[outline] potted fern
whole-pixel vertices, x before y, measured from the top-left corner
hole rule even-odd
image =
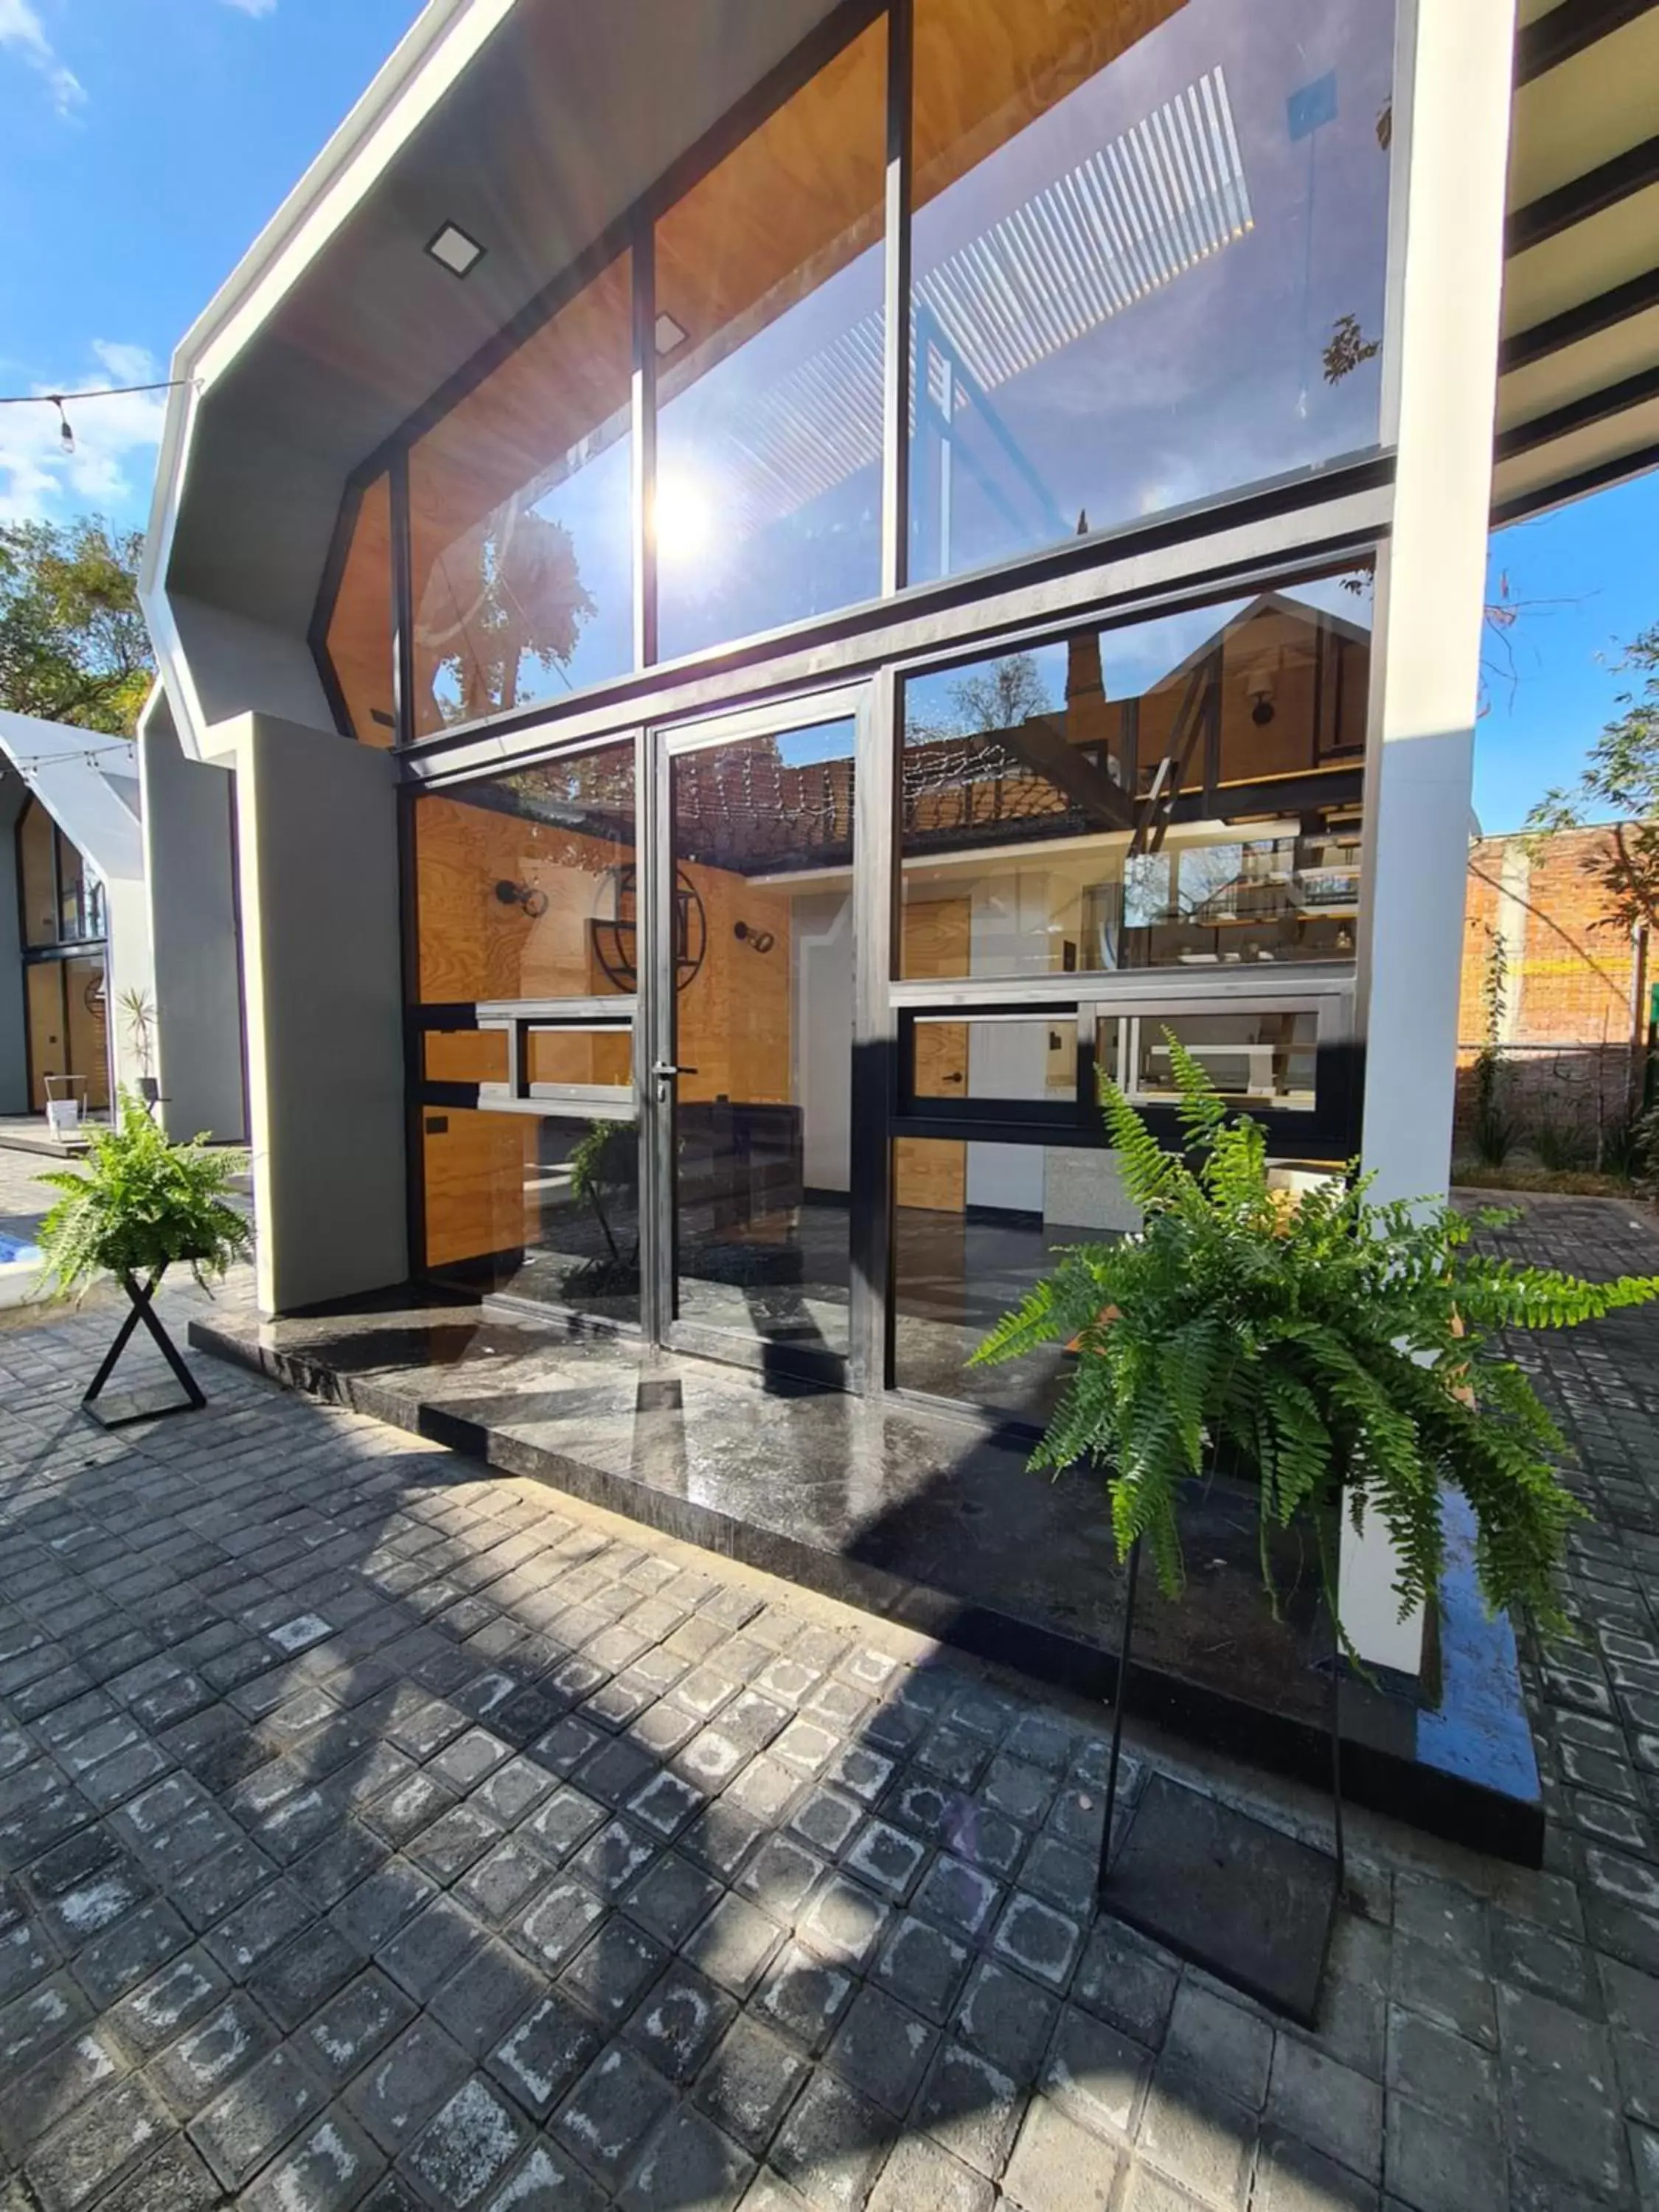
[[[1569,1524],[1584,1511],[1559,1476],[1565,1439],[1496,1334],[1505,1329],[1567,1327],[1659,1297],[1659,1278],[1595,1283],[1486,1257],[1470,1249],[1474,1223],[1449,1207],[1374,1202],[1366,1176],[1333,1176],[1298,1198],[1272,1186],[1261,1124],[1229,1111],[1199,1062],[1167,1031],[1186,1152],[1163,1147],[1117,1086],[1102,1084],[1103,1110],[1127,1192],[1146,1214],[1143,1231],[1120,1242],[1076,1246],[977,1348],[975,1362],[991,1365],[1058,1340],[1078,1354],[1032,1464],[1055,1470],[1087,1462],[1104,1473],[1120,1559],[1143,1540],[1165,1594],[1178,1596],[1184,1581],[1178,1510],[1183,1484],[1214,1468],[1218,1454],[1257,1486],[1264,1579],[1276,1607],[1267,1542],[1273,1526],[1310,1530],[1340,1636],[1331,1535],[1340,1513],[1379,1516],[1395,1541],[1401,1613],[1433,1600],[1444,1562],[1441,1492],[1453,1485],[1466,1497],[1475,1522],[1477,1577],[1488,1607],[1529,1610],[1545,1626],[1561,1625],[1552,1581]]]
[[[198,1407],[205,1401],[154,1311],[153,1298],[169,1267],[183,1263],[203,1287],[251,1249],[252,1232],[246,1216],[229,1201],[234,1178],[244,1163],[240,1154],[209,1146],[201,1138],[189,1143],[171,1143],[138,1096],[123,1089],[112,1127],[90,1131],[85,1164],[42,1175],[40,1179],[63,1194],[41,1223],[37,1238],[43,1257],[43,1281],[50,1297],[80,1296],[99,1277],[114,1277],[132,1308],[82,1401],[89,1407],[98,1397],[135,1329],[142,1322],[184,1388],[187,1404]],[[125,1418],[149,1418],[169,1407],[150,1407]]]

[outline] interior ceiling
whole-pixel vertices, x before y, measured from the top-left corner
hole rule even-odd
[[[608,0],[602,9],[563,0],[522,0],[311,266],[241,358],[204,399],[175,537],[169,586],[292,631],[307,623],[346,474],[587,246],[830,11],[835,0]],[[471,275],[459,281],[423,252],[445,222],[455,222],[487,249]]]
[[[1494,497],[1495,520],[1510,520],[1659,464],[1659,0],[1560,0],[1552,8],[1530,3],[1522,7],[1509,185],[1510,242],[1506,266]]]

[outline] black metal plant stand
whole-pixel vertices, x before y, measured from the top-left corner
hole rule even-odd
[[[1141,1548],[1139,1540],[1130,1549],[1116,1682],[1097,1892],[1099,1908],[1302,2025],[1313,2027],[1331,1935],[1346,1877],[1340,1747],[1341,1649],[1334,1618],[1328,1717],[1335,1850],[1320,1850],[1167,1776],[1156,1775],[1146,1784],[1115,1854],[1113,1833]]]
[[[117,1277],[131,1306],[81,1403],[91,1418],[109,1431],[177,1413],[204,1409],[208,1401],[156,1314],[152,1302],[166,1272],[165,1264],[152,1270],[143,1284],[130,1271],[118,1271]],[[123,1394],[114,1403],[121,1407],[120,1412],[104,1412],[95,1405],[134,1333],[142,1322],[185,1394],[179,1400],[164,1389]]]

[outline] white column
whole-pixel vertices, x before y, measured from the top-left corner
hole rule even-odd
[[[1444,1196],[1452,1129],[1459,992],[1488,534],[1516,0],[1416,0],[1410,106],[1404,117],[1407,204],[1395,239],[1404,265],[1394,294],[1389,391],[1398,407],[1398,471],[1392,540],[1379,566],[1367,800],[1367,929],[1361,950],[1361,1012],[1366,1042],[1363,1150],[1379,1199]],[[1348,1630],[1366,1659],[1411,1674],[1421,1667],[1422,1619],[1398,1620],[1393,1547],[1374,1523],[1358,1538],[1344,1526],[1339,1599]]]
[[[257,1284],[260,1311],[275,1314],[397,1285],[407,1277],[404,1076],[395,765],[388,753],[262,715],[245,715],[210,732],[213,757],[234,766],[251,1139],[257,1213]]]

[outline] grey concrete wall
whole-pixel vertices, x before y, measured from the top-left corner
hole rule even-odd
[[[399,894],[394,766],[388,754],[274,718],[249,714],[214,732],[214,755],[234,759],[252,1144],[258,1224],[258,1286],[261,1310],[272,1314],[394,1285],[408,1274]]]
[[[0,772],[0,1114],[27,1114],[29,1110],[27,1034],[17,877],[15,824],[29,793],[21,777],[9,769]]]
[[[155,1021],[155,1070],[162,1097],[162,1125],[174,1139],[205,1132],[221,1139],[240,1141],[248,1135],[244,1079],[234,864],[233,775],[224,768],[186,760],[168,717],[154,714],[147,723],[141,746],[147,893]],[[131,1024],[117,1008],[124,1062],[127,1063]]]

